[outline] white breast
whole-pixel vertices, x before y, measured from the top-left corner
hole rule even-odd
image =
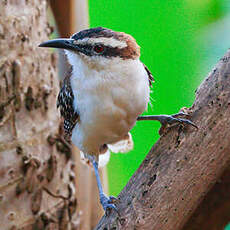
[[[74,105],[80,116],[80,120],[74,128],[72,136],[72,140],[83,152],[97,155],[101,145],[115,142],[121,140],[135,124],[137,116],[141,114],[147,107],[149,99],[149,88],[148,77],[142,63],[138,60],[122,60],[118,58],[111,60],[104,65],[102,64],[100,69],[90,68],[85,64],[83,60],[76,55],[67,53],[70,62],[73,66],[73,73],[71,77],[71,83],[75,99],[74,101]]]

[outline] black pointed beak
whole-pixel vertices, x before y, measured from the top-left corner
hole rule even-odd
[[[80,51],[80,48],[76,45],[74,43],[74,39],[55,39],[51,40],[44,42],[39,45],[39,47],[43,47],[56,48],[68,49],[69,50]]]

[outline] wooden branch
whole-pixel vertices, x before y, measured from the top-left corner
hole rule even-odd
[[[223,229],[229,223],[230,219],[230,167],[229,167],[205,197],[201,204],[197,208],[189,220],[183,228],[183,230],[195,230],[206,229],[210,230]]]
[[[119,216],[113,211],[108,217],[104,216],[96,228],[105,230],[112,229],[131,229],[177,230],[182,229],[189,218],[208,192],[217,181],[228,166],[230,161],[230,131],[230,49],[224,57],[223,57],[197,90],[194,105],[187,111],[191,112],[191,120],[199,126],[198,131],[191,127],[174,127],[163,134],[142,163],[140,167],[132,177],[119,196],[120,201],[117,205],[119,212]]]

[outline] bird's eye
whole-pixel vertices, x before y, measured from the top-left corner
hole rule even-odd
[[[95,45],[94,47],[94,51],[97,53],[102,53],[104,51],[104,47],[101,45]]]

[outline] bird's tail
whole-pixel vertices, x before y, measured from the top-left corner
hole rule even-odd
[[[133,142],[132,137],[130,133],[128,133],[125,137],[125,138],[119,141],[112,144],[108,144],[109,151],[110,150],[112,151],[110,152],[117,153],[126,153],[132,150],[134,145]]]
[[[133,142],[132,137],[130,133],[128,133],[125,137],[125,138],[119,141],[112,144],[109,144],[105,145],[101,148],[101,152],[99,156],[99,168],[106,166],[109,161],[110,157],[110,152],[117,153],[124,153],[128,152],[132,150],[134,145]],[[88,160],[87,154],[85,154],[82,152],[80,152],[81,156],[81,160],[85,163],[89,165],[90,163],[89,158]]]
[[[107,148],[104,152],[104,153],[99,155],[99,167],[103,167],[106,166],[109,161],[110,157],[110,152],[115,153],[126,153],[132,150],[134,145],[133,142],[132,137],[130,133],[128,133],[125,137],[125,138],[119,141],[112,144],[107,144]]]

